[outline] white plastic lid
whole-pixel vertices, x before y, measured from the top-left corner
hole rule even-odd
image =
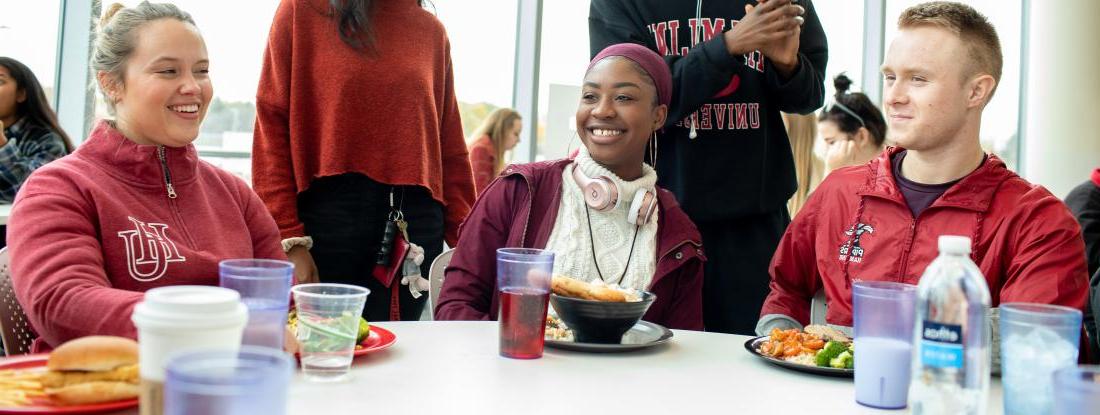
[[[941,253],[963,255],[967,255],[971,253],[971,241],[970,237],[950,235],[941,235],[938,239],[938,248]]]
[[[197,326],[239,325],[247,318],[247,307],[241,302],[239,293],[235,290],[213,286],[168,286],[151,289],[145,293],[144,300],[135,307],[132,318],[136,325],[158,324]]]

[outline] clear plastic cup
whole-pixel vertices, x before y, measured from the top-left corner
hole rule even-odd
[[[1053,374],[1054,396],[1054,415],[1100,415],[1100,366],[1088,365],[1066,367],[1058,370]]]
[[[1054,305],[1026,303],[1006,303],[1000,305],[1000,325],[1002,380],[1005,415],[1035,415],[1050,414],[1053,410],[1054,393],[1052,380],[1055,370],[1076,366],[1082,321],[1082,312],[1076,309]]]
[[[293,363],[288,355],[280,349],[244,345],[239,351],[211,350],[193,352],[176,356],[168,364],[165,387],[164,414],[169,415],[189,415],[193,414],[216,415],[258,414],[273,415],[286,415],[288,387],[293,369]]]
[[[348,375],[358,332],[359,322],[369,290],[365,288],[351,285],[341,284],[318,283],[298,285],[291,289],[297,309],[297,325],[296,332],[302,369],[308,380],[323,382],[344,380]]]
[[[232,259],[219,262],[220,286],[235,290],[240,294],[242,302],[248,307],[249,317],[243,335],[242,344],[282,349],[289,305],[290,290],[293,276],[293,263],[286,261],[263,259]]]
[[[500,305],[499,316],[500,354],[506,357],[524,359],[540,358],[543,354],[545,325],[554,259],[554,253],[546,250],[519,248],[502,248],[497,250],[497,283]]]
[[[911,374],[913,333],[915,321],[916,286],[902,283],[877,281],[861,281],[853,284],[853,312],[855,398],[857,403],[866,406],[883,409],[898,409],[906,407]]]

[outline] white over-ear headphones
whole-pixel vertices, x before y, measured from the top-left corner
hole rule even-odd
[[[619,190],[617,186],[610,178],[603,176],[595,178],[590,178],[584,174],[575,162],[571,167],[575,181],[581,189],[586,203],[589,207],[598,211],[606,211],[615,207],[619,200]],[[643,188],[636,192],[631,203],[627,219],[629,223],[640,226],[650,222],[657,207],[657,199],[654,193],[648,189]]]

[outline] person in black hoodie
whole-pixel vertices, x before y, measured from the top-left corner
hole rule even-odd
[[[592,56],[610,44],[629,42],[643,44],[664,56],[672,71],[674,91],[667,123],[654,140],[656,155],[655,166],[660,175],[660,185],[674,192],[682,206],[700,230],[709,258],[705,268],[704,318],[707,331],[753,334],[759,309],[768,293],[768,264],[790,218],[785,204],[797,187],[792,152],[779,112],[807,114],[822,106],[824,99],[824,74],[827,61],[827,45],[822,26],[809,0],[726,1],[644,0],[592,0],[589,18],[590,49]]]
[[[1065,203],[1079,222],[1085,242],[1088,272],[1091,277],[1090,286],[1090,304],[1086,310],[1084,318],[1084,323],[1089,339],[1090,354],[1093,361],[1100,361],[1100,334],[1097,329],[1096,316],[1100,315],[1100,168],[1096,168],[1091,174],[1090,179],[1074,188],[1065,198]]]

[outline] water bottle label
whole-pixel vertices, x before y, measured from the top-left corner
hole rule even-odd
[[[963,368],[964,358],[962,340],[962,329],[960,325],[944,324],[925,320],[923,324],[921,347],[921,361],[924,366],[943,368]]]

